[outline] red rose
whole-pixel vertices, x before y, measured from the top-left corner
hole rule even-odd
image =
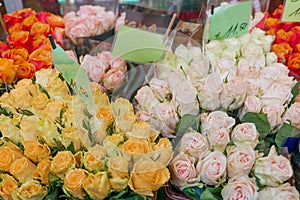
[[[296,45],[300,44],[300,26],[296,26],[291,29],[291,30],[293,33],[291,41],[291,45],[293,49],[294,48],[295,50]]]
[[[279,19],[281,18],[283,11],[283,5],[279,5],[278,8],[277,7],[271,15],[272,15],[272,17]]]
[[[276,44],[281,43],[288,43],[290,44],[292,40],[293,34],[293,32],[291,31],[286,32],[285,30],[281,29],[277,30],[276,33],[275,42]]]

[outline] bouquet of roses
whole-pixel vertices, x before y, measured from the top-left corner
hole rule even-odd
[[[300,22],[282,22],[280,21],[282,14],[283,10],[283,6],[279,4],[279,6],[274,12],[269,14],[266,20],[265,25],[266,34],[270,34],[275,35],[275,40],[272,46],[272,51],[275,52],[278,57],[279,62],[287,65],[292,75],[299,79],[300,75],[299,67],[300,57]]]
[[[59,16],[46,12],[37,13],[29,8],[16,11],[10,14],[3,15],[9,35],[7,39],[7,44],[0,42],[0,60],[1,70],[0,84],[9,84],[16,80],[19,80],[25,78],[31,78],[34,74],[34,73],[42,68],[48,68],[52,67],[51,48],[50,42],[47,37],[50,33],[58,43],[62,45],[64,41],[64,20]]]
[[[44,69],[37,72],[35,80],[25,79],[19,81],[9,93],[4,93],[0,98],[0,128],[2,135],[0,149],[0,166],[2,182],[0,184],[0,197],[10,199],[42,199],[46,198],[57,199],[61,191],[68,197],[76,199],[103,199],[107,197],[120,198],[150,196],[170,179],[170,174],[167,166],[173,155],[172,145],[168,139],[158,138],[159,133],[150,127],[149,123],[138,121],[135,116],[132,105],[127,100],[119,98],[110,103],[108,96],[102,93],[99,85],[95,83],[90,84],[95,105],[95,112],[94,116],[78,95],[71,96],[67,85],[63,78],[53,69]]]

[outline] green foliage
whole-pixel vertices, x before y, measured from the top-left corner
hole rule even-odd
[[[286,141],[288,137],[296,137],[300,135],[300,130],[288,124],[284,123],[276,135],[275,142],[278,147],[282,147]]]
[[[0,105],[0,115],[3,115],[8,117],[13,118],[13,113],[9,112],[4,108]]]
[[[73,140],[67,147],[67,150],[71,152],[73,153],[71,154],[73,154],[77,153],[75,151]]]
[[[195,186],[191,187],[185,188],[183,190],[183,193],[194,200],[196,200],[200,199],[200,197],[204,191],[205,190],[201,187]]]
[[[50,99],[50,96],[48,92],[39,84],[38,83],[39,89],[42,93],[46,94],[47,98]]]
[[[222,187],[215,187],[217,188],[210,187],[206,187],[206,188],[203,192],[200,197],[201,200],[222,200],[221,193]]]

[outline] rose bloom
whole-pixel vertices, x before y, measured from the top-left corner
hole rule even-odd
[[[15,199],[31,199],[42,200],[47,194],[47,188],[41,184],[41,183],[36,180],[33,180],[33,179],[24,183],[16,190],[12,193],[12,198]]]
[[[219,151],[214,151],[207,155],[204,159],[199,161],[197,164],[197,168],[200,169],[200,177],[202,182],[209,185],[216,185],[225,181],[226,173],[226,163],[227,163],[225,155]]]
[[[64,181],[63,190],[67,191],[67,193],[69,193],[75,197],[81,199],[83,199],[84,194],[83,187],[84,180],[87,178],[88,174],[88,173],[86,170],[82,169],[70,169],[65,176]]]
[[[280,23],[281,23],[279,18],[277,18],[267,17],[265,23],[265,27],[267,30],[270,29],[277,29],[279,27]]]
[[[85,167],[85,169],[86,169],[91,172],[96,171],[103,171],[105,169],[103,161],[102,161],[96,157],[96,156],[89,152],[86,152],[85,154],[84,152],[83,163]]]
[[[300,129],[300,117],[299,119],[300,113],[300,102],[294,102],[291,106],[284,114],[283,119],[282,117],[283,121],[283,122],[288,123],[289,123],[293,126],[299,129]]]
[[[228,177],[232,178],[233,177],[237,175],[248,175],[250,172],[255,162],[256,158],[256,154],[252,147],[250,146],[244,145],[246,146],[238,146],[233,149],[227,153],[227,171]]]
[[[299,53],[300,53],[300,43],[296,45],[295,44],[294,52]],[[0,45],[1,46],[1,43]],[[1,50],[0,51],[1,53]],[[1,47],[0,48],[1,49]]]
[[[43,110],[41,114],[43,118],[51,120],[54,123],[60,116],[61,111],[64,107],[64,103],[60,101],[57,101],[53,100],[55,101],[50,101],[46,106],[44,110]]]
[[[50,172],[51,161],[50,158],[45,158],[44,160],[40,161],[37,165],[36,171],[33,174],[33,178],[40,180],[42,183],[48,185],[49,183],[48,176]]]
[[[292,39],[293,33],[294,32],[290,31],[286,32],[285,30],[281,29],[280,29],[276,31],[276,37],[274,42],[275,44],[282,43],[289,43],[289,45]]]
[[[282,155],[278,156],[276,151],[275,146],[272,146],[270,150],[269,155],[266,157],[258,158],[255,163],[254,168],[254,173],[255,175],[258,179],[261,185],[268,186],[277,186],[288,180],[292,177],[293,173],[293,172],[290,161]]]
[[[36,69],[34,65],[30,63],[26,62],[21,62],[19,65],[17,72],[17,74],[16,75],[19,80],[22,79],[30,79],[34,76]]]
[[[52,62],[51,51],[44,49],[40,48],[42,49],[37,49],[30,54],[29,58],[29,62],[36,66],[36,70],[40,70],[42,68],[50,68],[52,66]]]
[[[44,35],[40,34],[35,36],[33,42],[32,40],[32,45],[30,50],[33,51],[39,48],[45,49],[51,51],[52,49],[51,43],[49,39]]]
[[[223,199],[238,200],[243,200],[241,199],[248,200],[257,199],[258,193],[257,191],[258,189],[255,183],[254,179],[250,179],[249,177],[244,175],[239,175],[241,176],[236,176],[230,179],[228,183],[228,184],[225,185],[221,192],[222,196]]]
[[[119,156],[114,156],[109,158],[107,166],[108,167],[108,171],[110,176],[109,181],[111,186],[113,190],[117,190],[120,191],[126,188],[127,186],[129,173],[128,170],[129,165],[128,161],[125,157]]]
[[[9,36],[7,39],[7,40],[10,45],[23,47],[26,48],[27,48],[29,41],[30,43],[29,38],[29,32],[27,31],[17,31],[15,32],[14,32],[10,35]]]
[[[48,24],[46,24],[41,22],[37,22],[34,24],[33,25],[30,31],[30,34],[34,36],[37,35],[42,34],[46,36],[49,34],[50,29],[50,25]]]
[[[173,157],[174,152],[173,151],[172,145],[169,139],[165,138],[160,138],[157,144],[154,144],[152,147],[152,156],[151,156],[154,161],[159,162],[167,166]]]
[[[170,167],[171,175],[171,183],[181,188],[184,188],[190,186],[199,182],[200,180],[198,168],[196,170],[195,165],[196,159],[186,154],[180,153],[173,158],[173,159],[171,163],[171,169]]]
[[[87,177],[84,179],[83,183],[83,187],[90,197],[96,199],[105,199],[108,195],[110,191],[110,184],[109,179],[106,172],[105,171],[103,172],[98,172],[95,174],[89,173]]]
[[[25,141],[23,142],[24,150],[24,155],[28,158],[35,163],[37,163],[41,161],[45,158],[51,155],[49,154],[51,153],[49,147],[46,145],[44,145],[36,141]]]
[[[13,82],[16,76],[16,74],[18,67],[17,65],[14,65],[14,61],[10,59],[2,58],[0,58],[0,84],[9,84]]]
[[[263,114],[267,114],[267,117],[270,124],[270,128],[272,129],[278,125],[282,124],[282,119],[281,117],[285,110],[283,105],[278,103],[279,102],[274,101],[270,103],[262,108],[262,112]]]
[[[21,63],[19,62],[25,61],[29,58],[29,54],[27,50],[28,49],[26,49],[22,47],[15,47],[17,48],[10,49],[2,53],[2,57],[5,58],[11,59],[15,61],[17,63]]]
[[[290,56],[288,60],[288,61],[287,65],[290,70],[293,71],[300,76],[300,51],[299,53],[295,53],[291,55]]]
[[[271,104],[275,104],[284,105],[289,102],[292,98],[292,91],[291,93],[292,88],[291,86],[282,84],[283,83],[273,83],[268,89],[264,91],[263,95],[260,97],[262,102],[263,107],[265,105],[267,106]]]
[[[239,117],[239,119],[242,119],[244,115],[248,112],[260,113],[262,106],[262,104],[261,99],[260,99],[257,97],[253,95],[249,96],[246,97],[246,98],[243,106],[241,110],[240,108]]]
[[[69,151],[59,151],[54,157],[52,161],[51,162],[51,168],[50,166],[51,173],[55,174],[59,177],[63,179],[65,175],[66,172],[71,169],[75,168],[75,158],[71,152]]]
[[[63,28],[65,24],[65,22],[63,18],[61,16],[52,14],[48,17],[47,21],[51,27],[61,27]]]
[[[203,113],[201,116],[201,133],[206,134],[207,134],[211,131],[209,130],[217,130],[223,128],[227,129],[231,129],[235,124],[235,119],[231,117],[229,117],[227,113],[223,111],[214,111],[210,113]]]
[[[36,169],[36,165],[34,164],[28,159],[26,157],[22,157],[22,158],[15,160],[11,165],[9,171],[19,182],[23,183],[31,179],[33,174]]]
[[[110,64],[113,60],[114,58],[112,56],[110,51],[103,51],[100,53],[98,53],[96,57],[100,60],[101,60],[101,61],[106,68],[104,69],[108,69]],[[119,63],[117,62],[115,63],[114,64],[114,65]],[[118,68],[117,66],[116,68]]]
[[[28,31],[29,30],[30,30],[34,23],[35,24],[37,21],[38,23],[38,18],[34,15],[32,15],[28,17],[23,20],[22,25],[24,25]]]
[[[117,118],[115,122],[116,122],[116,126],[122,130],[124,132],[131,135],[135,135],[138,136],[135,134],[137,130],[138,132],[139,130],[139,128],[146,128],[145,126],[139,127],[141,126],[136,126],[134,131],[133,129],[134,125],[146,125],[146,123],[144,124],[140,122],[136,122],[136,118],[133,111],[128,111],[130,112],[122,112]],[[143,134],[141,134],[141,137],[144,137],[146,133],[148,135],[145,137],[148,137],[150,132],[150,124],[149,127],[149,131],[148,133],[143,131]],[[131,131],[133,132],[129,133],[127,133]],[[147,124],[149,124],[148,122]]]
[[[11,148],[8,146],[1,146],[0,149],[0,168],[2,171],[9,172],[10,167],[14,161],[18,159],[23,157],[22,151],[20,149],[16,148]]]
[[[111,90],[117,89],[117,88],[121,86],[125,78],[125,74],[121,71],[117,69],[111,69],[104,75],[103,79],[103,83],[106,89]]]
[[[113,113],[115,118],[119,116],[122,113],[133,112],[133,105],[126,99],[122,98],[118,98],[113,102],[111,102],[112,110],[113,108]],[[109,96],[105,95],[107,102],[108,105],[109,103],[108,97]]]
[[[154,93],[159,99],[164,99],[169,91],[169,87],[167,82],[166,81],[155,78],[153,78],[149,83],[149,85],[151,89]]]
[[[230,139],[229,130],[225,128],[222,128],[218,129],[211,129],[208,134],[208,138],[209,144],[211,149],[217,150],[223,152],[225,149],[227,145],[230,141]]]
[[[291,47],[288,43],[280,43],[278,44],[274,44],[272,47],[272,51],[276,54],[278,58],[278,62],[282,63],[286,63],[288,59],[289,55],[291,55],[293,49]]]
[[[196,160],[204,158],[210,151],[209,145],[206,136],[196,132],[189,132],[184,134],[181,140],[179,148],[182,152],[187,154],[195,158]]]
[[[146,155],[150,153],[149,143],[146,139],[142,139],[130,138],[122,145],[122,149],[125,154],[125,155],[130,156],[134,156],[132,157],[136,160],[138,160],[141,156]]]
[[[157,190],[161,187],[168,181],[170,177],[170,173],[167,167],[162,164],[158,162],[156,162],[149,158],[145,157],[143,157],[143,158],[134,164],[133,169],[130,174],[130,177],[128,185],[135,193],[142,195],[149,196],[153,196],[153,191]]]
[[[250,145],[253,149],[258,144],[258,140],[259,134],[256,128],[255,124],[251,123],[241,123],[243,124],[238,124],[233,130],[231,134],[231,138],[235,145],[240,146],[246,145]]]
[[[155,96],[152,90],[149,86],[143,86],[138,90],[136,96],[135,94],[135,99],[136,99],[139,105],[140,106],[147,111],[149,111],[154,105],[159,103],[158,99]]]
[[[0,187],[0,195],[3,199],[7,199],[8,200],[12,199],[12,192],[18,188],[18,182],[11,176],[7,174],[1,174],[0,176],[1,180]]]
[[[62,141],[63,145],[67,148],[72,142],[74,147],[75,152],[79,151],[81,146],[81,140],[78,134],[79,131],[77,127],[73,126],[71,127],[65,127],[62,131],[62,135],[61,133],[62,139]]]
[[[298,200],[299,198],[299,193],[295,187],[294,186],[290,186],[289,183],[288,183],[275,187],[266,187],[262,190],[260,191],[257,199],[260,200],[272,199],[273,200],[280,200],[284,199],[293,200]]]
[[[126,135],[129,137],[131,137],[143,139],[147,139],[155,135],[150,135],[155,132],[151,132],[151,127],[149,123],[147,122],[134,122],[132,128],[133,129],[129,131],[131,132],[127,132]]]
[[[123,72],[124,73],[126,73],[127,69],[126,60],[119,58],[114,58],[110,63],[110,64],[111,69],[117,69]]]
[[[136,115],[136,120],[139,121],[149,122],[150,120],[150,116],[148,112],[144,111],[137,111],[135,115]]]

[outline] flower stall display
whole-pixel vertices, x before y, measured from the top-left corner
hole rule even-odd
[[[292,75],[299,79],[300,75],[299,65],[300,55],[300,22],[281,22],[281,18],[283,11],[283,6],[279,4],[279,7],[275,9],[273,13],[270,13],[266,19],[265,26],[266,34],[275,35],[275,40],[272,46],[272,51],[275,52],[278,57],[278,61],[283,64],[287,65]]]
[[[95,105],[95,115],[91,114],[86,105],[77,95],[71,97],[68,85],[58,72],[52,69],[42,69],[36,72],[36,80],[26,79],[20,80],[11,91],[3,94],[0,98],[0,128],[2,135],[0,142],[0,168],[1,172],[0,197],[8,199],[57,199],[59,193],[63,192],[68,197],[74,199],[94,199],[135,197],[136,198],[149,197],[169,180],[170,173],[167,167],[173,155],[173,149],[171,143],[168,139],[159,137],[159,133],[150,127],[149,123],[137,120],[132,105],[129,101],[118,97],[114,102],[110,102],[108,96],[101,92],[100,84],[90,83]]]
[[[52,68],[51,47],[50,42],[47,37],[50,33],[58,43],[62,45],[64,42],[64,21],[60,16],[45,12],[36,12],[29,8],[25,9],[16,11],[10,14],[4,14],[4,20],[9,34],[7,40],[7,44],[1,42],[0,49],[1,74],[3,74],[0,79],[0,84],[9,84],[17,80],[25,78],[31,78],[34,74],[34,73],[42,68]]]
[[[88,5],[79,6],[79,10],[76,12],[73,11],[68,13],[64,16],[65,22],[65,28],[66,34],[76,45],[76,37],[83,37],[94,36],[99,35],[106,32],[110,30],[114,27],[116,19],[116,15],[111,11],[107,11],[105,7]]]

